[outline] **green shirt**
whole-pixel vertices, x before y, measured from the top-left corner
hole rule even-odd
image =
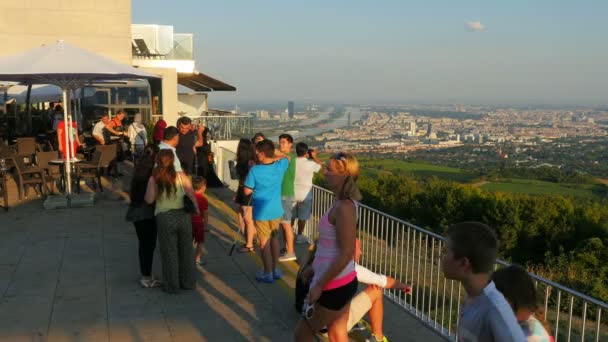
[[[297,155],[291,152],[286,154],[289,155],[291,159],[289,162],[288,168],[284,175],[282,186],[282,197],[294,197],[295,195],[294,187],[295,177],[295,167]]]

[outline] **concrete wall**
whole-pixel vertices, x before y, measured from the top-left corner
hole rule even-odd
[[[178,116],[178,94],[177,71],[174,69],[140,67],[140,69],[159,76],[162,77],[162,111],[163,119],[171,126],[175,126]]]
[[[27,50],[45,43],[49,44],[61,39],[71,44],[97,53],[119,62],[131,65],[131,0],[0,0],[0,56],[10,55]]]
[[[185,113],[182,115],[193,116],[199,116],[203,112],[208,111],[207,94],[205,93],[183,93],[178,95],[178,113]]]

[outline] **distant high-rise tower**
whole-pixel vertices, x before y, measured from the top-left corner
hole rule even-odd
[[[348,112],[348,119],[347,126],[350,127],[351,127],[352,124],[351,119],[351,112]]]
[[[295,110],[295,106],[294,101],[288,101],[288,113],[289,119],[293,119],[294,118]]]
[[[427,137],[431,135],[432,131],[432,123],[429,122],[427,132]]]

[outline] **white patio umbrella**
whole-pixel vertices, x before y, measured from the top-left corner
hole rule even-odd
[[[50,84],[58,86],[62,89],[64,116],[67,131],[65,144],[66,148],[66,193],[68,200],[71,195],[71,158],[75,157],[71,155],[71,118],[67,112],[68,104],[67,97],[68,91],[81,87],[96,80],[145,79],[159,78],[159,77],[130,66],[116,62],[94,53],[71,45],[60,40],[55,44],[42,46],[14,55],[0,58],[0,81],[12,81],[27,84]]]

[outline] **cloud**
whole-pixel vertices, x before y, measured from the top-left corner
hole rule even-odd
[[[486,27],[479,21],[467,21],[469,22],[465,22],[465,29],[470,32],[481,32],[485,31]]]

